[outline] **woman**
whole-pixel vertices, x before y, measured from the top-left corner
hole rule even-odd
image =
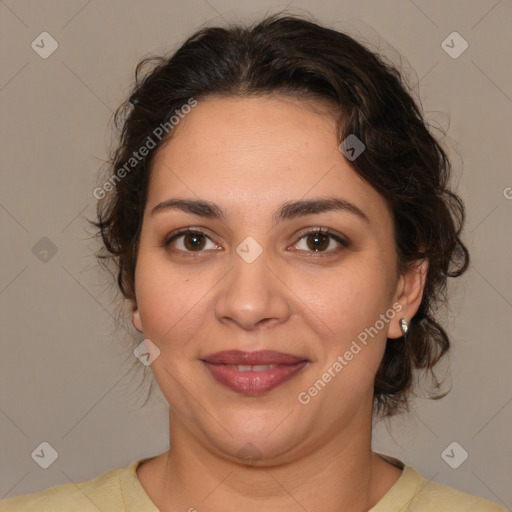
[[[163,58],[143,76],[143,63],[138,66],[134,91],[117,116],[124,114],[120,144],[113,155],[110,178],[94,192],[99,201],[97,225],[106,249],[100,258],[115,262],[119,289],[132,305],[132,323],[145,339],[135,354],[150,367],[170,407],[170,450],[160,455],[143,459],[79,485],[65,485],[4,502],[0,510],[205,511],[236,510],[325,511],[501,511],[503,507],[423,478],[411,466],[371,450],[372,419],[406,411],[415,369],[431,372],[449,348],[448,336],[433,315],[435,305],[443,301],[447,278],[460,276],[468,267],[468,252],[459,237],[464,219],[464,204],[447,186],[451,169],[446,154],[428,130],[419,109],[403,85],[399,72],[348,36],[295,17],[272,16],[250,28],[207,28],[195,34],[170,58]]]

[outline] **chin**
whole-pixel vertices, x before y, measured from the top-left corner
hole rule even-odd
[[[236,435],[228,440],[224,439],[219,443],[215,445],[216,450],[220,452],[225,457],[238,462],[243,465],[263,467],[266,466],[275,466],[286,462],[293,459],[293,454],[297,449],[297,443],[291,435],[262,435],[249,436],[245,433],[240,435]]]
[[[214,419],[206,414],[196,419],[196,426],[200,431],[195,433],[205,440],[206,444],[223,456],[245,464],[249,463],[254,465],[261,461],[281,458],[300,444],[301,434],[296,428],[304,428],[304,424],[296,421],[290,421],[295,415],[282,408],[277,415],[275,411],[264,411],[251,408],[237,408],[236,410],[222,411],[218,409]]]

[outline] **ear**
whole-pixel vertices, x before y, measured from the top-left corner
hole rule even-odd
[[[136,304],[134,303],[132,306],[132,323],[135,329],[141,333],[143,332],[142,324],[141,322],[140,313]]]
[[[428,259],[423,259],[416,262],[410,268],[400,275],[395,294],[393,304],[398,304],[402,307],[397,312],[397,314],[389,326],[387,337],[392,339],[402,337],[403,333],[400,327],[400,319],[404,318],[409,322],[416,313],[421,303],[428,269]]]

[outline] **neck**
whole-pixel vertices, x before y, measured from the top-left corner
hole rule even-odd
[[[268,509],[285,512],[302,508],[306,510],[320,510],[327,512],[346,512],[367,511],[375,505],[399,476],[399,469],[391,470],[392,466],[371,451],[371,421],[365,423],[369,428],[361,428],[361,423],[348,425],[335,434],[322,436],[327,442],[319,445],[319,440],[301,450],[301,456],[290,457],[286,462],[267,460],[256,461],[254,465],[247,465],[214,452],[202,443],[171,413],[171,449],[160,457],[159,498],[157,505],[162,512],[172,512],[176,510],[219,510],[241,506],[245,512],[252,512]]]

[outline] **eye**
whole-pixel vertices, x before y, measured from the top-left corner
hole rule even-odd
[[[319,256],[334,254],[348,246],[348,242],[336,234],[325,228],[316,228],[302,234],[297,242],[292,246],[297,250],[305,252],[310,252]],[[165,240],[163,245],[170,248],[173,252],[180,253],[191,254],[205,252],[205,250],[219,250],[220,246],[201,230],[190,228],[185,228],[168,236]],[[210,247],[207,246],[210,241]],[[333,248],[332,245],[338,245]]]
[[[302,234],[300,240],[293,246],[298,248],[298,250],[315,253],[330,253],[328,254],[336,253],[348,246],[348,243],[339,236],[324,228],[318,228]],[[336,244],[338,244],[338,246],[334,248],[331,247]],[[303,240],[302,247],[299,246]],[[323,256],[323,254],[318,255]]]
[[[187,228],[179,231],[167,237],[164,243],[164,246],[170,246],[171,250],[176,252],[195,253],[204,252],[203,249],[215,250],[219,249],[219,245],[215,243],[203,232],[198,230]],[[211,247],[207,247],[208,241],[211,243]]]

